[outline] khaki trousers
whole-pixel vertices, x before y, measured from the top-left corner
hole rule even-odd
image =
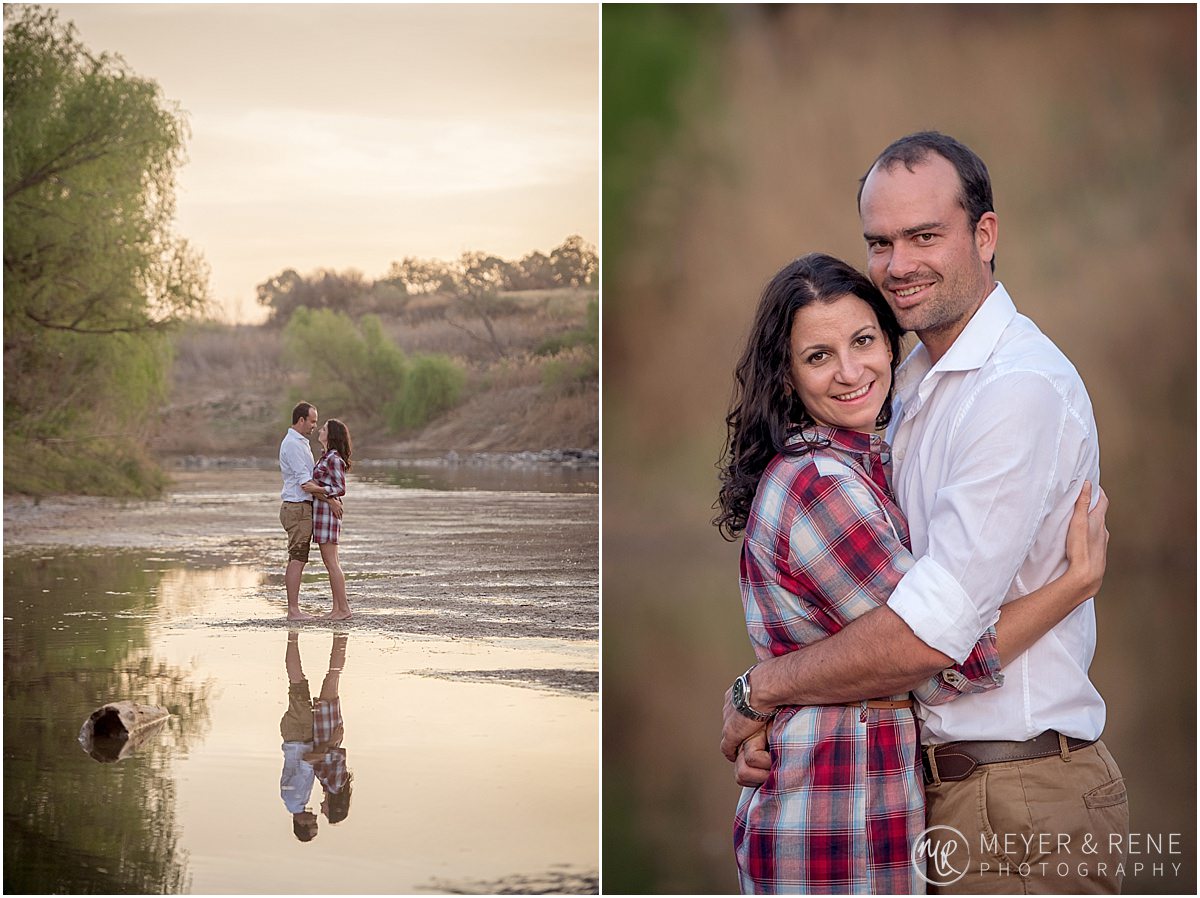
[[[1067,754],[1031,760],[981,765],[966,780],[926,785],[928,825],[952,826],[962,834],[970,851],[964,874],[953,883],[928,887],[931,894],[1118,894],[1121,888],[1129,828],[1127,795],[1122,774],[1101,741]]]

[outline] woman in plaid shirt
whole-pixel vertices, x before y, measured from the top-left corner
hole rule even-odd
[[[749,339],[736,371],[736,389],[723,456],[717,525],[728,539],[744,532],[740,582],[748,630],[758,659],[784,654],[835,633],[853,619],[882,604],[914,560],[909,550],[907,522],[894,500],[890,482],[890,449],[875,432],[890,420],[892,379],[900,352],[901,328],[879,291],[854,268],[825,254],[809,254],[784,267],[764,289]],[[742,891],[748,893],[922,893],[923,862],[913,863],[911,850],[925,823],[918,732],[910,694],[850,704],[782,708],[767,724],[770,770],[762,786],[744,788],[735,814],[734,841]],[[1030,603],[1089,589],[1097,572],[1074,562],[1064,577],[1006,606],[1000,622],[988,630],[965,661],[913,689],[926,704],[937,704],[1003,684],[1000,667],[1058,621],[1031,612]],[[1098,557],[1102,575],[1103,546],[1077,551],[1089,538],[1087,499],[1080,497],[1068,535],[1068,557]]]
[[[318,439],[325,451],[314,467],[312,480],[302,486],[308,493],[319,487],[327,498],[344,497],[346,484],[345,477],[351,466],[352,443],[348,427],[338,419],[330,418],[320,429]],[[338,544],[342,522],[329,504],[318,499],[313,504],[313,542],[317,544],[330,579],[333,601],[332,611],[325,618],[333,620],[350,619],[351,613],[345,586],[345,577],[338,558]]]

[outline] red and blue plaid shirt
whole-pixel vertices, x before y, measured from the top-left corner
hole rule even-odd
[[[744,789],[735,814],[734,840],[742,892],[921,893],[924,887],[909,859],[913,842],[925,825],[917,723],[911,711],[850,706],[784,707],[767,730],[773,766],[763,786]],[[854,619],[884,603],[900,578],[913,565],[906,520],[894,500],[890,483],[890,450],[878,436],[819,426],[803,433],[816,447],[798,454],[779,454],[764,470],[746,527],[741,557],[741,590],[749,635],[759,659],[784,654],[832,635]],[[937,705],[961,694],[994,688],[1002,683],[993,628],[984,635],[965,662],[934,677],[914,693],[924,702]],[[788,443],[793,449],[803,442],[798,432]]]
[[[345,462],[336,450],[328,448],[314,467],[312,479],[324,489],[327,497],[332,498],[345,496]],[[340,519],[335,517],[329,504],[316,498],[313,503],[313,543],[338,543],[340,534]]]

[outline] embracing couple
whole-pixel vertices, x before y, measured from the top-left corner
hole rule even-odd
[[[969,147],[934,131],[904,136],[883,151],[860,181],[858,204],[867,250],[867,276],[833,257],[814,253],[790,263],[765,287],[737,373],[715,523],[729,539],[743,534],[739,579],[748,629],[758,661],[727,691],[721,747],[744,787],[735,814],[734,843],[743,892],[922,893],[1118,893],[1129,824],[1124,781],[1102,740],[1106,706],[1087,676],[1097,640],[1093,601],[1103,578],[1108,540],[1095,420],[1085,387],[1070,361],[1016,307],[993,271],[999,229],[987,167]],[[902,332],[915,331],[921,342],[899,365]]]
[[[351,617],[344,577],[338,558],[338,547],[343,511],[341,498],[346,492],[345,476],[351,466],[352,445],[348,427],[338,419],[330,418],[320,427],[318,438],[324,451],[319,460],[314,460],[309,438],[318,425],[318,411],[311,403],[301,402],[292,410],[292,423],[280,444],[279,463],[283,481],[280,521],[288,537],[288,561],[285,576],[289,620],[313,620],[314,616],[301,612],[299,605],[299,594],[303,571],[308,561],[310,544],[317,543],[330,580],[333,601],[332,610],[323,617],[330,620],[345,620]]]

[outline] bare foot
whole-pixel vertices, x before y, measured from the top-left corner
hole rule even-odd
[[[317,617],[303,612],[295,612],[289,611],[286,619],[290,621],[304,621],[317,619]]]
[[[323,616],[328,620],[348,620],[352,618],[352,614],[348,609],[347,611],[341,612],[332,611]]]

